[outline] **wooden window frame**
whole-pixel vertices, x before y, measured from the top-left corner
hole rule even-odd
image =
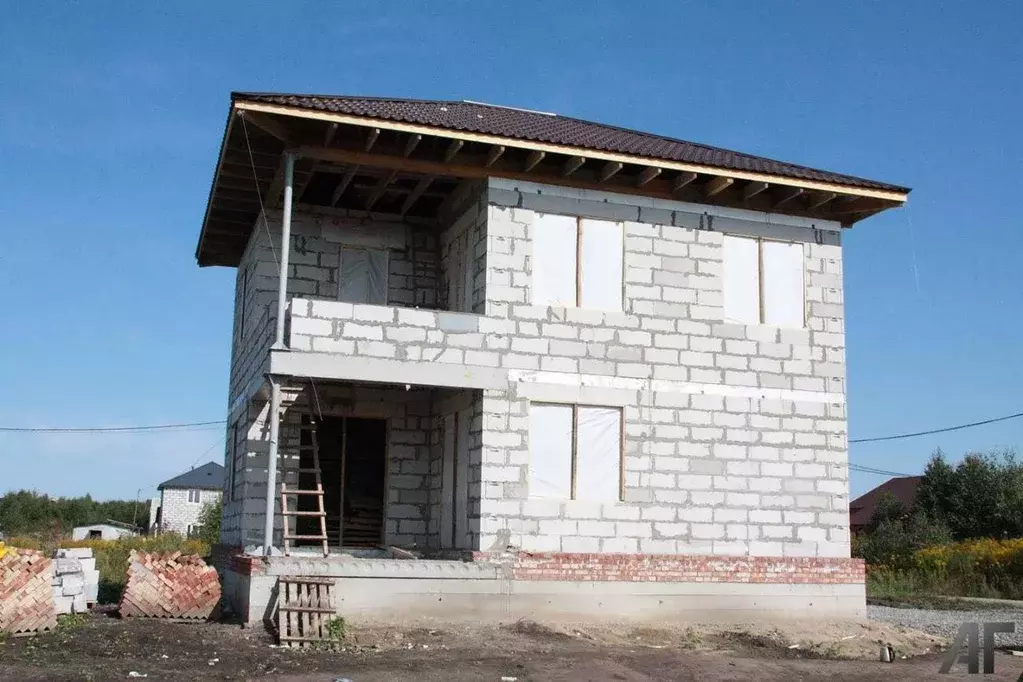
[[[578,501],[577,490],[577,474],[579,461],[578,448],[579,408],[593,408],[615,410],[619,413],[619,447],[618,495],[616,500],[603,500],[599,502],[623,502],[625,495],[625,418],[624,407],[611,405],[576,404],[539,401],[529,403],[535,405],[562,407],[570,407],[572,411],[572,418],[570,480],[570,492],[569,501]],[[530,443],[530,460],[532,460],[534,444]]]
[[[625,253],[626,229],[623,221],[616,221],[597,218],[589,218],[582,216],[574,216],[576,221],[575,248],[575,286],[574,299],[570,307],[591,310],[606,310],[610,312],[624,312],[626,299],[625,279],[626,267]],[[597,308],[585,308],[581,305],[583,288],[583,220],[600,221],[615,224],[620,224],[622,229],[621,274],[620,288],[621,294],[621,306],[617,310]],[[560,214],[547,214],[551,216]]]
[[[807,329],[806,267],[805,262],[805,245],[803,242],[737,234],[727,234],[724,236],[751,240],[757,243],[758,278],[757,283],[758,313],[758,321],[746,324],[769,325],[787,329],[796,329],[792,327],[786,327],[774,323],[770,323],[765,320],[765,305],[764,256],[764,243],[775,243],[793,245],[799,245],[804,248],[804,253],[802,261],[803,283],[802,298],[802,325],[797,329]]]

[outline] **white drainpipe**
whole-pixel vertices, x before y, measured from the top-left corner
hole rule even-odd
[[[287,302],[287,286],[289,270],[290,239],[293,196],[293,183],[295,156],[290,152],[285,152],[284,183],[282,222],[281,257],[279,267],[279,284],[275,340],[273,350],[284,350],[285,314]],[[274,377],[268,376],[271,386],[271,396],[268,418],[270,422],[270,444],[268,458],[265,522],[263,550],[266,556],[270,555],[273,547],[274,533],[277,464],[278,460],[281,396],[281,385]]]

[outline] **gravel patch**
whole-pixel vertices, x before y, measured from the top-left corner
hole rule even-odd
[[[1016,627],[1015,634],[1001,633],[996,635],[995,644],[1000,647],[1004,646],[1023,647],[1023,608],[1011,610],[1007,609],[949,610],[922,609],[867,605],[867,615],[869,619],[880,622],[919,630],[951,640],[955,637],[961,624],[965,622],[1014,622]]]

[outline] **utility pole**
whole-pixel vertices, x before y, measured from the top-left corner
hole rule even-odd
[[[138,506],[141,490],[141,488],[137,490],[135,501],[135,504],[133,512],[133,521],[132,525],[136,530],[138,528],[137,523],[137,516]]]

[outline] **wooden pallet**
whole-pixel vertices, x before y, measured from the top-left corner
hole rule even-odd
[[[333,580],[326,578],[294,576],[281,576],[278,580],[278,636],[280,644],[292,647],[306,647],[318,642],[333,642],[328,625],[335,612],[333,604]]]

